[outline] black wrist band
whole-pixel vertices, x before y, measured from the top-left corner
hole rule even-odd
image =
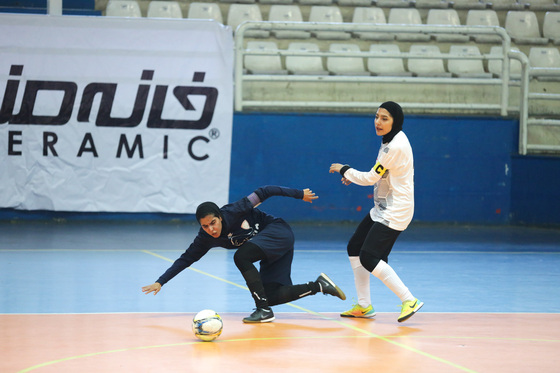
[[[348,165],[344,165],[340,170],[339,172],[344,178],[344,174],[348,169],[352,168]]]

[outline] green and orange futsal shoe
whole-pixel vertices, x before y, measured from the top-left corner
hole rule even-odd
[[[398,318],[398,322],[403,322],[405,321],[415,314],[415,313],[425,304],[417,299],[416,299],[412,301],[406,301],[402,303],[400,317]]]
[[[367,307],[363,307],[358,304],[356,304],[349,310],[345,311],[340,314],[340,316],[345,317],[366,318],[371,318],[375,316],[376,314],[371,304]]]

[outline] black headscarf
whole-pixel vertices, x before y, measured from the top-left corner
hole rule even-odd
[[[383,136],[382,143],[387,143],[391,141],[397,133],[401,131],[404,121],[404,117],[402,109],[400,105],[392,101],[388,101],[381,104],[380,107],[385,109],[389,112],[393,119],[392,128],[390,132]]]
[[[209,215],[212,215],[217,217],[222,218],[222,215],[219,208],[215,203],[211,202],[205,202],[200,204],[197,208],[196,213],[196,218],[199,223],[201,219]]]

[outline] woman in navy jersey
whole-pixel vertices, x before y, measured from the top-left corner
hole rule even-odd
[[[342,174],[342,182],[346,185],[353,183],[363,186],[374,185],[374,205],[359,225],[348,243],[347,250],[351,266],[353,270],[358,301],[350,310],[340,313],[344,317],[374,317],[375,312],[371,304],[370,283],[370,273],[378,278],[402,300],[401,313],[397,321],[403,322],[416,313],[423,305],[408,289],[388,263],[388,257],[399,234],[407,228],[412,219],[414,211],[414,169],[412,148],[406,135],[402,130],[404,116],[401,106],[391,100],[382,104],[377,110],[374,123],[376,134],[383,137],[375,165],[368,171],[363,172],[339,163],[332,163],[329,172]]]
[[[200,259],[213,247],[222,247],[228,249],[237,249],[234,255],[234,262],[244,278],[256,305],[255,311],[249,316],[244,318],[242,322],[251,323],[269,322],[275,319],[271,306],[286,303],[320,292],[338,297],[343,300],[346,298],[342,290],[325,274],[321,273],[317,280],[294,286],[291,279],[291,267],[294,251],[294,236],[291,228],[283,219],[272,216],[256,208],[261,203],[271,196],[281,196],[299,199],[310,203],[319,197],[309,189],[302,190],[278,186],[264,186],[238,201],[219,208],[214,202],[205,202],[198,206],[196,216],[201,228],[197,236],[188,248],[154,284],[142,287],[142,291],[147,294],[152,293],[157,294],[163,285],[192,264]],[[260,260],[260,271],[253,264]]]

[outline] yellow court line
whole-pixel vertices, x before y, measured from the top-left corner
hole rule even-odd
[[[405,349],[431,359],[469,373],[476,373],[475,371],[422,351],[402,343],[391,340],[394,336],[385,337],[368,331],[330,317],[328,317],[316,312],[296,305],[292,303],[285,304],[305,312],[336,323],[340,325],[363,334],[363,336],[323,336],[301,337],[285,337],[263,338],[254,338],[223,340],[217,341],[218,343],[265,340],[313,339],[335,338],[375,338]],[[193,342],[186,342],[173,344],[135,347],[86,354],[55,360],[39,364],[19,371],[18,373],[25,373],[47,366],[60,363],[67,361],[112,353],[158,348],[181,346],[208,342],[196,341]],[[242,289],[249,290],[246,287],[189,266],[189,269],[201,274],[237,287]],[[141,252],[151,255],[163,260],[173,263],[173,260],[153,252],[146,250],[141,250]]]
[[[466,372],[475,373],[476,372],[467,368],[430,354],[409,346],[405,344],[390,340],[389,338],[378,335],[352,325],[323,315],[314,311],[295,305],[292,303],[287,303],[285,304],[303,311],[320,317],[326,320],[333,321],[338,324],[364,334],[370,337],[376,338],[397,346],[408,350],[442,363],[449,365]],[[235,286],[249,290],[245,287],[240,285],[202,271],[189,267],[189,269]],[[143,249],[142,252],[155,256],[166,261],[173,262],[173,260],[152,252]]]
[[[198,269],[191,267],[186,268],[188,269],[196,272],[210,277],[245,290],[250,290],[246,287],[238,284],[224,279]],[[155,253],[147,250],[140,250],[143,252],[147,254],[152,255],[156,257],[172,263],[174,262],[173,260]]]

